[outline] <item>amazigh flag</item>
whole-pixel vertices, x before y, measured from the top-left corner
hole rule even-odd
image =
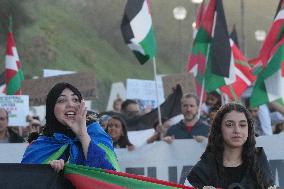
[[[195,75],[197,82],[197,94],[200,95],[201,88],[204,82],[206,91],[209,92],[214,90],[224,85],[232,83],[231,79],[232,75],[232,67],[233,61],[228,32],[222,2],[221,0],[210,0],[208,5],[206,11],[203,16],[202,21],[193,44],[192,53],[189,59],[187,70]]]
[[[20,62],[18,54],[13,36],[11,26],[11,19],[10,21],[10,26],[9,31],[7,35],[7,40],[6,53],[5,62],[6,88],[6,94],[9,95],[20,95],[21,93],[21,81],[24,80],[24,76],[22,70],[21,62]]]
[[[136,57],[141,64],[143,64],[156,55],[156,43],[153,30],[151,14],[150,15],[149,2],[146,0],[128,0],[126,4],[125,10],[121,25],[121,29],[123,37],[125,42],[133,52]]]
[[[239,49],[232,39],[230,39],[231,49],[233,53],[234,63],[233,67],[234,77],[234,82],[228,85],[227,85],[220,87],[220,89],[223,93],[227,94],[230,99],[235,100],[240,100],[240,97],[247,88],[252,85],[256,78],[253,73],[251,67],[248,63],[248,61],[241,51]]]
[[[250,103],[252,106],[256,106],[277,100],[281,102],[283,105],[284,95],[284,53],[283,55],[284,49],[284,35],[281,40],[272,50],[269,60],[265,68],[258,75],[257,79],[253,88],[252,97],[251,95]]]
[[[172,189],[176,188],[193,189],[193,188],[178,184],[152,178],[137,175],[109,170],[105,170],[96,168],[92,168],[78,165],[66,164],[64,167],[64,175],[72,184],[76,189],[123,189],[137,188],[138,189],[146,188],[161,189]]]

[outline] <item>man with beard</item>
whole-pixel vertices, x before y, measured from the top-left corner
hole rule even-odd
[[[12,128],[8,127],[8,113],[4,108],[0,108],[0,143],[21,143],[25,140],[12,130]]]
[[[183,116],[184,114],[184,119],[169,128],[166,134],[166,137],[163,138],[163,140],[169,143],[171,143],[173,139],[196,139],[197,142],[201,142],[205,140],[208,136],[209,130],[209,126],[203,122],[199,119],[198,118],[199,100],[197,96],[193,94],[189,93],[183,96],[181,100],[181,109]]]

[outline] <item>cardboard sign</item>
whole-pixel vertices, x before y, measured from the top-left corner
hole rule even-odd
[[[9,116],[9,121],[8,125],[11,126],[26,126],[26,116],[28,115],[29,111],[29,96],[25,95],[2,95],[4,96],[0,96],[0,107],[5,109],[8,112]]]
[[[165,97],[172,93],[174,86],[175,88],[177,84],[180,84],[182,88],[183,94],[190,93],[196,94],[196,90],[195,79],[192,73],[182,73],[178,74],[175,74],[169,75],[162,77],[163,85],[164,89],[164,93]]]
[[[22,83],[22,94],[28,95],[30,96],[29,100],[30,104],[30,106],[34,106],[45,105],[46,97],[51,88],[57,83],[62,82],[66,82],[71,84],[77,88],[78,88],[82,95],[85,100],[92,100],[96,99],[96,93],[95,95],[96,89],[95,74],[93,73],[76,73],[74,74],[70,74],[66,75],[56,76],[45,78],[34,79],[28,80],[24,80]]]

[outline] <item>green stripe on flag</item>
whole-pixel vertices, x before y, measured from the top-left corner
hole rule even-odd
[[[8,85],[6,87],[7,95],[14,95],[21,87],[21,83],[22,79],[21,79],[22,77],[20,73],[18,71],[15,76],[10,80]]]
[[[63,145],[58,151],[57,151],[47,158],[43,163],[43,164],[47,164],[50,162],[48,161],[55,160],[56,160],[60,158],[60,157],[64,152],[67,148],[68,146],[68,144]]]
[[[155,56],[156,54],[156,42],[154,34],[153,27],[151,27],[151,28],[144,39],[139,43],[143,49],[144,50],[144,54],[149,56],[151,58]]]
[[[162,189],[167,189],[178,188],[176,187],[168,186],[150,182],[140,180],[122,176],[109,173],[108,173],[102,169],[94,168],[92,168],[84,166],[70,164],[66,164],[64,167],[64,174],[66,175],[71,174],[75,174],[83,176],[86,176],[101,181],[129,188],[133,188]]]
[[[106,157],[107,159],[113,166],[117,171],[120,171],[120,168],[118,164],[116,156],[113,151],[108,148],[107,146],[101,143],[97,145],[102,148],[106,153]]]
[[[264,104],[270,102],[268,95],[268,92],[265,86],[265,81],[280,69],[281,69],[281,64],[282,64],[284,60],[284,55],[283,57],[284,51],[284,45],[282,44],[274,54],[270,61],[268,63],[266,67],[262,72],[258,74],[258,77],[254,86],[250,102],[253,107]],[[277,83],[271,83],[271,85],[275,85]],[[278,96],[280,97],[278,98],[284,98],[282,97]]]

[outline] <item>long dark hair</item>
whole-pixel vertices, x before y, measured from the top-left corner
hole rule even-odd
[[[233,111],[236,111],[244,114],[247,120],[248,126],[248,137],[246,142],[244,143],[242,153],[242,160],[245,165],[247,165],[247,168],[252,171],[253,176],[258,186],[257,188],[261,189],[264,188],[264,185],[260,171],[260,168],[256,161],[257,155],[256,157],[257,151],[255,146],[256,144],[254,131],[253,120],[250,113],[243,105],[236,103],[229,103],[220,107],[213,121],[211,128],[207,146],[206,148],[206,152],[212,154],[214,158],[216,163],[216,167],[218,174],[214,176],[218,184],[225,184],[228,179],[223,165],[224,141],[222,134],[221,127],[222,121],[225,115]]]
[[[126,148],[128,146],[133,146],[133,145],[129,140],[127,132],[127,126],[125,121],[122,117],[117,115],[113,115],[112,117],[111,115],[111,119],[113,119],[117,120],[121,123],[123,134],[118,140],[119,141],[114,142],[114,147],[118,146],[117,145],[121,148]],[[107,125],[106,131],[108,132],[108,127]]]
[[[68,88],[69,89],[77,96],[78,96],[80,103],[82,99],[82,96],[78,89],[69,83],[61,82],[62,83],[57,83],[49,92],[46,99],[46,124],[43,131],[43,135],[50,136],[51,136],[55,133],[61,133],[73,138],[75,135],[73,131],[71,129],[64,125],[59,122],[56,118],[54,112],[54,108],[57,100],[60,95],[64,89]]]

